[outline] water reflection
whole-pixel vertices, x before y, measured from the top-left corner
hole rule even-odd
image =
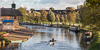
[[[33,33],[33,35],[28,41],[18,44],[18,49],[16,50],[85,50],[87,46],[84,44],[84,38],[82,37],[84,37],[83,33],[76,33],[69,31],[67,30],[69,29],[58,28],[54,28],[46,27],[46,29],[37,29],[33,30],[34,35]],[[53,37],[56,41],[54,45],[55,46],[51,46],[47,43],[49,43],[49,39],[50,41]],[[29,28],[34,27],[36,26],[28,26]],[[37,25],[36,27],[38,27]],[[39,27],[41,27],[40,25]]]

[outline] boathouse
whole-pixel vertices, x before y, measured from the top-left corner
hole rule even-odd
[[[2,28],[0,29],[5,30],[17,30],[18,28],[18,16],[22,16],[21,12],[16,9],[15,9],[14,5],[15,6],[14,2],[12,5],[12,8],[3,8],[5,7],[1,8],[1,16],[3,24],[2,22]]]
[[[2,26],[2,30],[14,30],[18,29],[18,16],[22,16],[22,14],[20,13],[21,12],[16,9],[8,8],[1,8],[1,13],[2,23],[3,21]]]

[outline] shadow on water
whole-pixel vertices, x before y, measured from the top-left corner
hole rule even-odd
[[[82,33],[76,33],[72,32],[67,29],[61,28],[56,28],[46,27],[46,29],[33,29],[33,35],[28,41],[21,43],[16,44],[12,44],[13,46],[17,46],[14,48],[17,50],[86,50],[87,46],[87,45],[84,44],[84,34]],[[49,45],[49,41],[53,38],[57,41],[53,43],[55,44],[53,45]],[[26,26],[30,28],[35,27],[44,27],[42,26],[32,26],[28,25]],[[12,45],[10,44],[7,46],[11,46]],[[22,25],[25,26],[27,25]]]

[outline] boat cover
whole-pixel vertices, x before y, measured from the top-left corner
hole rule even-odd
[[[14,20],[3,20],[3,22],[14,22]]]

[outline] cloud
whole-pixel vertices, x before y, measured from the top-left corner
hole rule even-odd
[[[30,8],[33,8],[37,10],[44,9],[49,9],[50,7],[54,7],[54,9],[63,9],[63,10],[67,8],[65,7],[72,7],[77,8],[77,5],[82,5],[85,0],[14,0],[15,3],[18,9],[20,7],[20,3],[21,3],[21,7],[27,7],[28,11]],[[2,2],[1,7],[5,7],[10,8],[10,7],[13,2],[13,0],[2,0]]]

